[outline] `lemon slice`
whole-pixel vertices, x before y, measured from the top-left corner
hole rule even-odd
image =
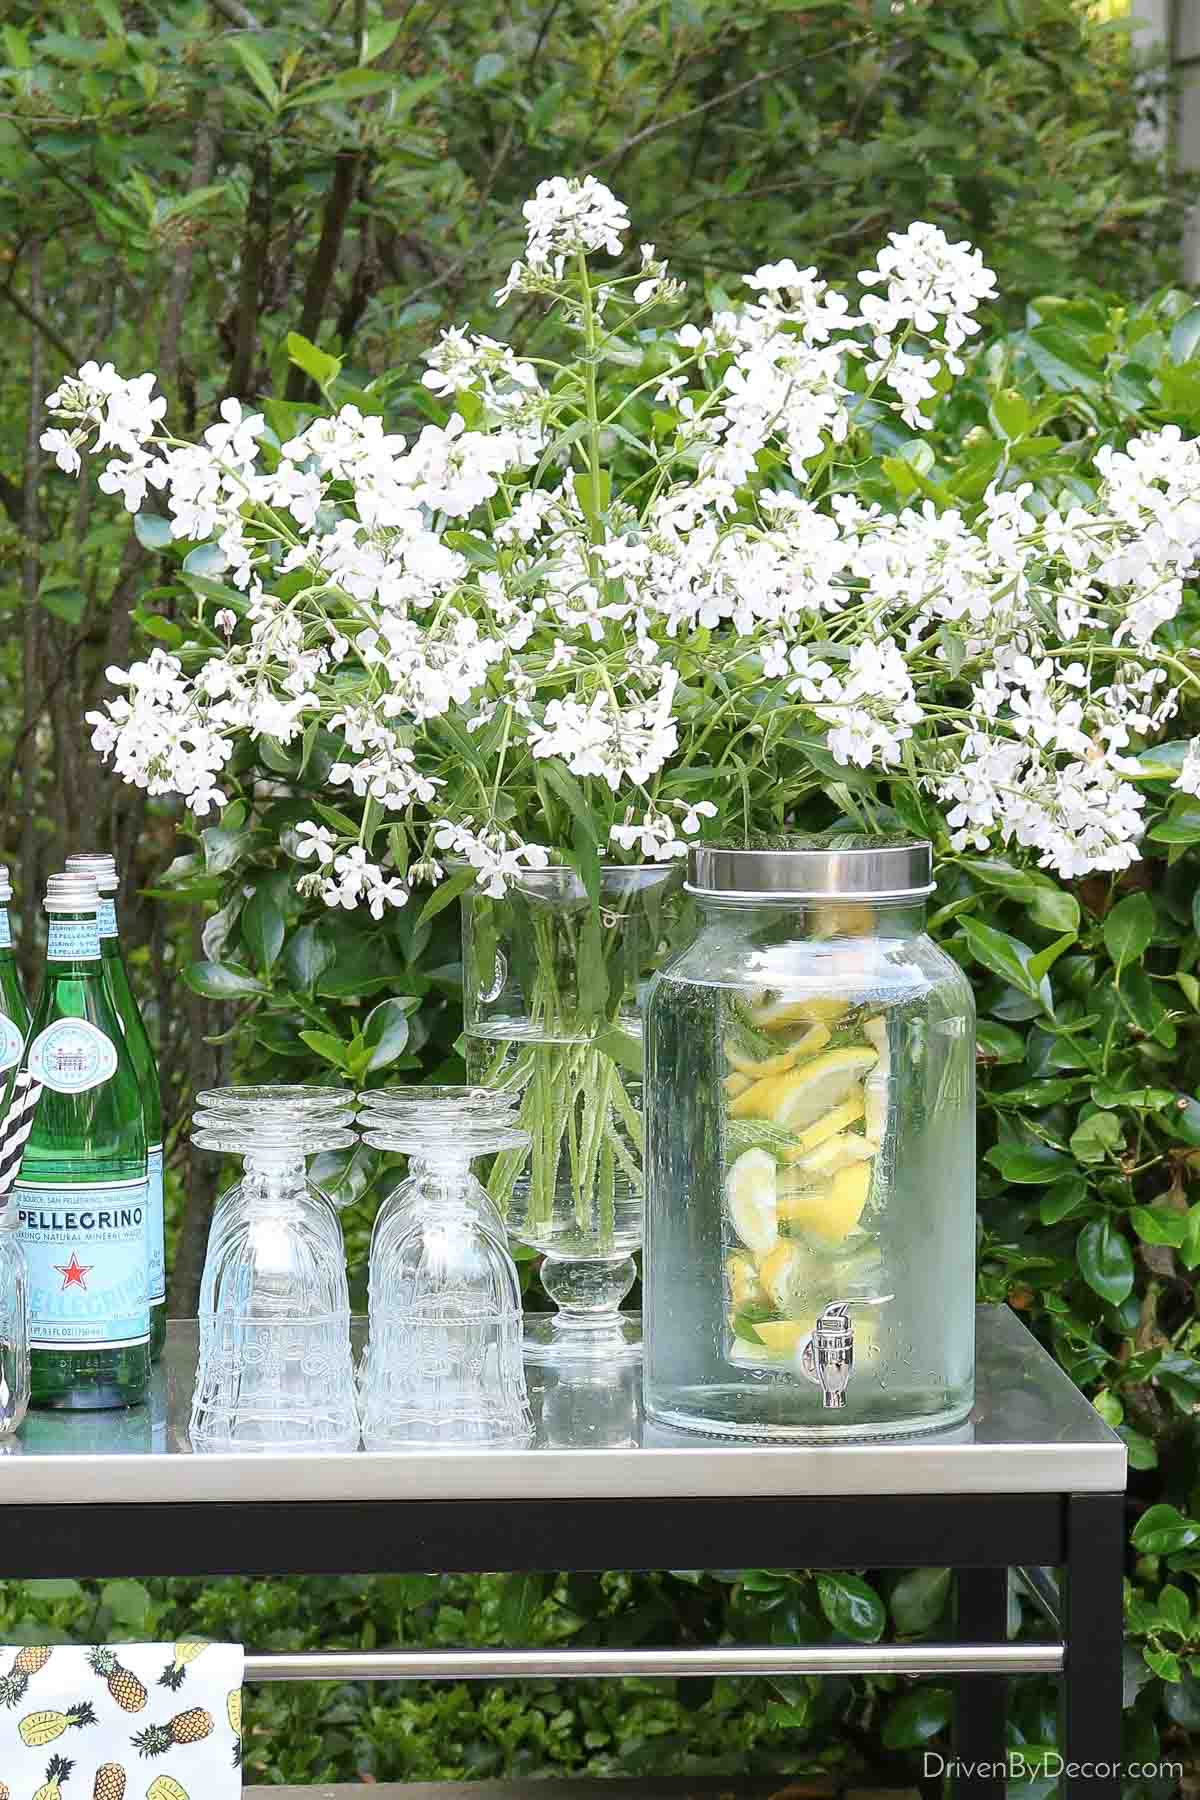
[[[803,1000],[767,1002],[751,1008],[749,1016],[754,1026],[763,1031],[776,1031],[792,1025],[818,1023],[828,1026],[835,1024],[849,1009],[849,1003],[838,999],[822,997],[811,997]]]
[[[723,1086],[726,1093],[731,1099],[735,1099],[747,1091],[753,1084],[750,1076],[739,1071],[735,1071],[723,1078]]]
[[[744,1152],[732,1166],[726,1179],[726,1200],[731,1221],[738,1236],[747,1249],[759,1256],[773,1249],[778,1237],[776,1200],[777,1166],[774,1158],[764,1149],[751,1149]]]
[[[857,1225],[864,1209],[870,1189],[872,1170],[869,1162],[861,1161],[839,1169],[827,1186],[790,1195],[785,1202],[789,1223],[797,1224],[815,1239],[826,1244],[840,1244]]]
[[[836,1136],[863,1117],[866,1109],[866,1103],[863,1088],[856,1087],[846,1100],[826,1113],[813,1124],[799,1134],[797,1155],[802,1155],[817,1148],[829,1139]]]
[[[735,1309],[741,1309],[757,1301],[762,1297],[758,1271],[752,1257],[736,1251],[727,1257],[726,1268],[730,1299]]]
[[[802,1318],[773,1321],[757,1324],[755,1329],[760,1339],[774,1359],[785,1359],[793,1356],[804,1339],[813,1329],[815,1322],[815,1314]]]
[[[773,1091],[762,1098],[769,1103],[768,1115],[774,1123],[796,1133],[803,1131],[845,1100],[877,1061],[876,1049],[866,1046],[850,1046],[824,1052],[785,1074],[773,1078]],[[736,1105],[751,1099],[748,1093]]]
[[[810,1259],[803,1246],[796,1242],[781,1241],[758,1265],[758,1278],[773,1308],[778,1311],[786,1313],[794,1311],[811,1279]]]
[[[787,1171],[788,1187],[799,1189],[816,1185],[829,1179],[842,1168],[852,1163],[867,1161],[875,1154],[877,1146],[863,1135],[847,1131],[828,1139],[816,1149],[789,1160]]]
[[[744,1029],[727,1033],[724,1040],[724,1052],[731,1069],[755,1079],[783,1072],[792,1066],[795,1056],[795,1049],[778,1051],[773,1048],[770,1039],[760,1037]]]
[[[729,1117],[736,1119],[751,1118],[770,1119],[776,1084],[789,1076],[772,1075],[755,1081],[733,1099],[728,1109]]]
[[[881,1144],[885,1133],[889,1106],[889,1081],[886,1073],[872,1072],[864,1085],[864,1130],[866,1138],[877,1146]]]

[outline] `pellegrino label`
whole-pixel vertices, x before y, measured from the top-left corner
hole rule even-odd
[[[148,1195],[146,1221],[146,1234],[147,1278],[149,1302],[153,1306],[165,1300],[166,1290],[164,1239],[164,1206],[163,1145],[159,1143],[150,1146],[148,1152]]]
[[[0,950],[6,950],[12,947],[11,931],[8,910],[6,906],[0,905]]]
[[[52,963],[57,961],[99,960],[99,936],[95,919],[91,918],[80,919],[52,917],[48,926],[47,960]]]
[[[23,1047],[23,1037],[19,1028],[7,1015],[0,1012],[0,1073],[7,1071],[19,1061]]]
[[[98,902],[96,915],[97,935],[101,939],[118,937],[117,928],[115,901],[110,897],[101,896]]]
[[[100,1085],[111,1078],[116,1071],[118,1059],[115,1045],[100,1029],[86,1020],[74,1018],[60,1018],[44,1028],[31,1043],[28,1060],[28,1070],[45,1087],[64,1094],[78,1094]]]
[[[145,1250],[147,1183],[143,1179],[99,1185],[16,1183],[13,1196],[20,1218],[19,1236],[28,1268],[31,1348],[45,1350],[112,1350],[147,1342],[149,1327]]]

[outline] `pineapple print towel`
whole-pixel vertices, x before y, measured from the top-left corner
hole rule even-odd
[[[173,1644],[121,1644],[110,1647],[14,1646],[0,1652],[0,1800],[234,1800],[240,1793],[242,1647],[190,1641]]]

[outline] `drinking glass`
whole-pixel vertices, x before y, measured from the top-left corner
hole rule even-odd
[[[470,1170],[473,1157],[524,1145],[524,1133],[494,1122],[462,1123],[453,1105],[440,1113],[441,1130],[434,1129],[435,1107],[422,1123],[371,1132],[368,1142],[418,1157],[422,1166],[407,1195],[390,1195],[387,1215],[373,1236],[369,1286],[369,1339],[361,1381],[364,1440],[368,1449],[460,1445],[517,1445],[529,1438],[531,1423],[522,1358],[520,1281],[489,1200]]]
[[[19,1208],[11,1202],[0,1209],[0,1438],[14,1435],[20,1428],[29,1405],[31,1382],[29,1335],[27,1270],[24,1255],[17,1234],[19,1227]]]
[[[192,1135],[197,1147],[242,1155],[245,1164],[236,1199],[228,1195],[210,1236],[200,1296],[200,1352],[189,1434],[196,1450],[348,1451],[356,1448],[359,1436],[350,1331],[350,1305],[340,1224],[330,1202],[305,1179],[305,1155],[353,1146],[355,1136],[340,1125],[310,1119],[305,1126],[269,1129],[259,1120],[204,1122]]]

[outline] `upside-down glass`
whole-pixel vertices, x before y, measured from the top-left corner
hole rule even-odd
[[[342,1128],[310,1120],[305,1130],[269,1131],[260,1123],[207,1124],[192,1136],[198,1147],[242,1154],[245,1168],[236,1201],[226,1201],[220,1226],[211,1233],[200,1296],[200,1352],[190,1425],[191,1442],[196,1450],[322,1451],[355,1449],[359,1435],[350,1331],[350,1305],[340,1225],[327,1199],[306,1182],[304,1157],[317,1151],[352,1148],[355,1136]]]
[[[311,1123],[323,1128],[352,1129],[355,1121],[354,1098],[350,1091],[312,1085],[282,1084],[271,1086],[237,1086],[201,1091],[193,1118],[193,1130],[241,1125],[294,1141]],[[215,1204],[209,1234],[210,1246],[218,1226],[228,1220],[229,1208],[236,1205],[242,1190],[241,1178],[223,1189]],[[335,1197],[309,1177],[309,1190],[321,1196],[335,1215],[339,1209]]]
[[[644,1267],[645,1403],[649,1418],[686,1429],[755,1438],[878,1436],[953,1425],[969,1412],[973,1391],[975,1179],[973,1002],[966,976],[925,934],[925,900],[933,885],[928,842],[849,835],[736,849],[693,848],[687,882],[704,918],[694,942],[656,977],[647,1007],[648,1208]]]
[[[370,1143],[420,1156],[422,1167],[413,1192],[394,1205],[373,1238],[370,1269],[369,1338],[361,1384],[363,1438],[368,1449],[464,1445],[516,1445],[528,1439],[531,1423],[523,1369],[520,1283],[502,1236],[495,1228],[493,1208],[470,1170],[472,1157],[520,1147],[524,1134],[499,1124],[482,1121],[436,1134],[428,1126],[372,1132]]]

